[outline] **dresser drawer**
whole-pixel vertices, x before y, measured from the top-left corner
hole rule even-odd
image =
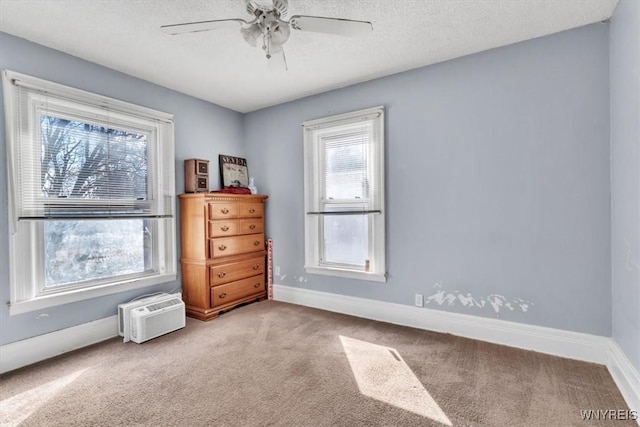
[[[215,238],[210,240],[210,252],[212,258],[216,258],[265,250],[264,249],[264,233],[249,235],[224,238]]]
[[[264,232],[264,222],[262,218],[258,218],[256,219],[243,219],[239,220],[238,234],[251,234],[260,233]]]
[[[239,224],[238,220],[229,219],[227,220],[217,220],[208,222],[208,227],[209,237],[213,237],[232,236],[238,234],[238,230]]]
[[[240,217],[263,217],[264,213],[264,203],[239,203],[238,206],[239,211],[238,213]]]
[[[265,256],[261,256],[256,258],[244,261],[217,266],[209,267],[209,283],[213,286],[234,281],[248,277],[264,273],[265,269]]]
[[[265,291],[265,278],[264,274],[260,274],[260,275],[237,281],[222,285],[216,286],[211,288],[211,299],[212,307],[230,303],[248,296]]]
[[[229,202],[230,203],[219,202],[221,203],[208,203],[208,213],[209,219],[214,219],[237,218],[238,216],[238,204],[233,203]]]

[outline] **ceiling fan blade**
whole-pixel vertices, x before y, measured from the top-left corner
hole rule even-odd
[[[270,71],[275,72],[289,71],[288,70],[285,53],[281,46],[280,46],[277,52],[272,52],[271,57],[267,60]]]
[[[354,36],[367,33],[373,30],[372,23],[367,21],[359,21],[346,19],[321,17],[313,16],[296,15],[291,17],[290,22],[291,27],[296,30],[334,34],[346,36]]]
[[[179,34],[199,32],[222,29],[229,28],[237,28],[238,25],[249,24],[248,22],[242,19],[224,19],[220,20],[216,20],[195,22],[179,24],[164,25],[160,27],[161,31],[166,34],[175,35]]]

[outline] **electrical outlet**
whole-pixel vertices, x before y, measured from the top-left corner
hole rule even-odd
[[[415,294],[415,306],[419,307],[423,307],[423,295],[421,294]]]
[[[275,269],[274,270],[275,276],[280,276],[280,266],[275,266]]]

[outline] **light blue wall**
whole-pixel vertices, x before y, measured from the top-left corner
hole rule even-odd
[[[175,118],[176,190],[180,194],[184,191],[183,160],[194,157],[211,160],[210,189],[219,188],[217,154],[244,155],[242,143],[242,116],[238,113],[170,90],[27,41],[0,32],[0,69],[7,69],[174,114]],[[0,344],[4,344],[106,317],[116,315],[116,305],[141,294],[163,290],[180,289],[180,282],[169,283],[148,288],[20,315],[10,316],[5,302],[9,300],[8,214],[4,110],[0,109],[0,327]]]
[[[267,216],[268,235],[274,239],[274,262],[281,270],[274,283],[339,294],[412,305],[415,292],[426,295],[469,294],[485,307],[465,307],[459,298],[452,304],[431,301],[426,307],[607,336],[611,335],[609,136],[609,87],[608,24],[597,24],[387,77],[250,113],[244,117],[245,136],[250,170],[260,191],[270,195]],[[387,261],[389,280],[384,284],[306,274],[304,270],[302,121],[379,105],[386,106],[387,167]],[[509,303],[513,310],[503,305],[497,313],[488,301]]]
[[[440,292],[467,295],[486,305],[482,308],[464,306],[461,299],[440,305],[433,298],[426,307],[607,336],[611,335],[611,235],[609,170],[609,45],[607,24],[598,24],[446,62],[322,94],[244,115],[198,100],[0,32],[0,68],[6,68],[175,114],[177,193],[183,191],[182,160],[192,157],[212,159],[211,188],[218,188],[217,154],[246,155],[260,192],[270,196],[267,206],[268,234],[275,240],[275,264],[281,268],[275,283],[410,305],[416,292],[432,297]],[[387,110],[387,260],[389,280],[386,284],[308,275],[303,270],[303,215],[302,122],[306,120],[383,104]],[[112,315],[117,304],[142,292],[131,292],[12,317],[4,304],[0,305],[0,345]],[[0,301],[8,300],[8,238],[4,112],[0,111]],[[142,291],[169,290],[180,285],[176,282]],[[496,312],[489,301],[509,303]]]
[[[621,0],[618,4],[611,20],[610,41],[611,113],[611,173],[612,195],[612,297],[613,337],[636,368],[640,371],[640,1]]]

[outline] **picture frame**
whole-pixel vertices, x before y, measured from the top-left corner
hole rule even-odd
[[[246,159],[238,157],[220,154],[219,157],[220,181],[222,188],[248,188],[249,180],[248,168]]]

